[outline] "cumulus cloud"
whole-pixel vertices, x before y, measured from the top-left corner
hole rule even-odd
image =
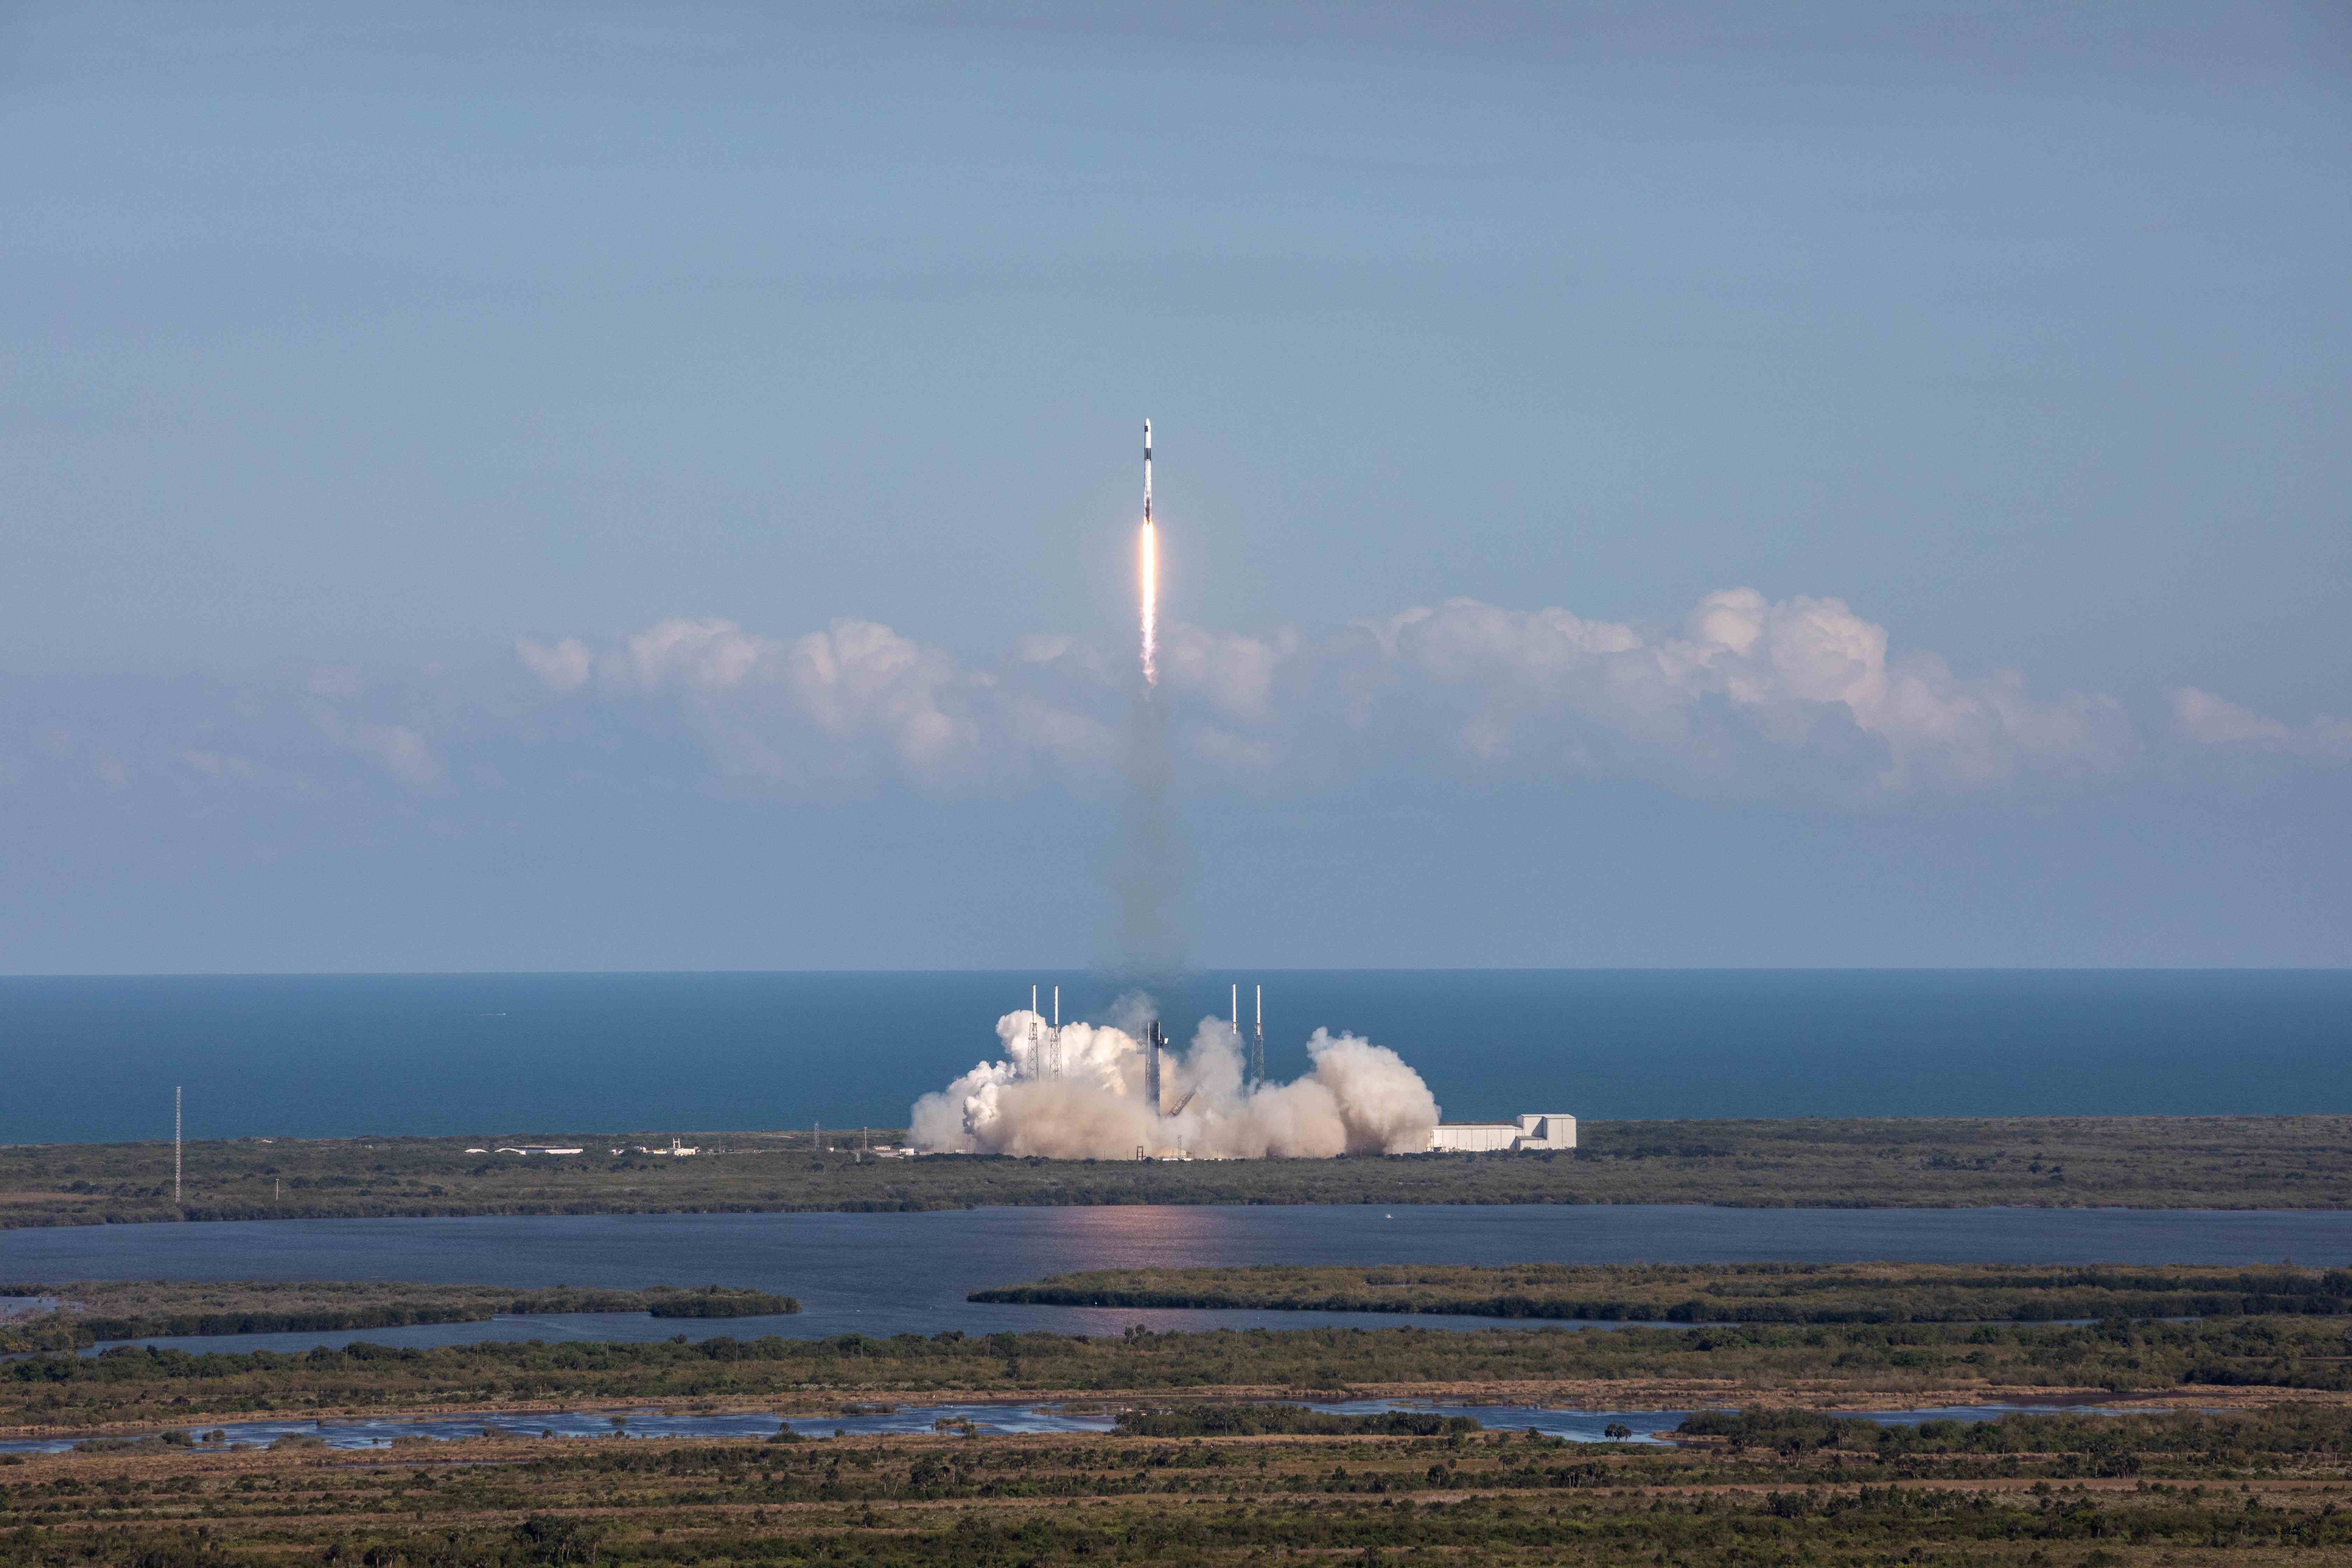
[[[678,618],[659,621],[597,657],[580,643],[518,646],[525,666],[555,691],[585,686],[592,668],[599,692],[610,699],[675,701],[724,776],[737,783],[785,788],[883,773],[937,794],[982,790],[1032,779],[1044,766],[1075,776],[1106,771],[1113,750],[1112,731],[1100,718],[1007,680],[999,672],[966,668],[949,655],[877,623],[845,617],[789,640],[751,632],[729,620]],[[1013,669],[1033,671],[1066,662],[1067,648],[1031,638],[1011,661]]]
[[[331,708],[316,710],[316,721],[321,731],[335,743],[376,763],[406,789],[421,793],[435,790],[444,783],[447,772],[423,735],[410,726],[347,719]]]
[[[1470,774],[1580,777],[1630,772],[1709,792],[1825,796],[1856,802],[1998,789],[2033,777],[2075,778],[2120,769],[2137,750],[2127,715],[2112,698],[2074,693],[2036,698],[2014,671],[1962,679],[1933,654],[1891,655],[1888,631],[1831,597],[1771,601],[1749,588],[1709,594],[1672,629],[1650,632],[1558,609],[1514,610],[1464,598],[1406,610],[1314,645],[1286,635],[1245,650],[1221,645],[1219,670],[1247,672],[1244,683],[1226,674],[1213,701],[1223,727],[1202,745],[1209,760],[1239,768],[1271,771],[1311,755],[1394,755],[1436,748]],[[1194,679],[1207,688],[1220,679],[1205,662]]]
[[[551,645],[542,645],[526,637],[516,639],[516,653],[524,666],[557,693],[569,693],[586,684],[593,673],[594,658],[586,645],[574,638],[567,638]]]
[[[2327,763],[2352,763],[2352,721],[2320,715],[2297,727],[2258,713],[2197,688],[2184,687],[2169,692],[2173,732],[2180,739],[2200,747],[2269,753]]]
[[[1888,630],[1832,597],[1770,600],[1751,588],[1711,593],[1673,626],[1650,631],[1551,607],[1522,611],[1462,598],[1412,608],[1313,639],[1287,627],[1263,637],[1176,624],[1163,635],[1162,669],[1182,759],[1205,774],[1271,788],[1312,788],[1339,773],[1405,764],[1492,778],[1560,779],[1633,773],[1700,793],[1823,799],[1861,805],[2085,778],[2126,767],[2139,745],[2121,704],[2097,694],[2033,695],[2015,671],[1961,677],[1933,653],[1894,653]],[[884,625],[848,619],[790,640],[761,637],[723,619],[660,621],[598,657],[578,643],[520,646],[524,664],[554,690],[577,689],[592,662],[602,691],[614,698],[666,697],[682,705],[722,773],[777,788],[831,774],[887,773],[937,793],[1042,780],[1100,781],[1112,761],[1124,667],[1064,636],[1024,637],[999,668],[976,670]]]
[[[1643,625],[1458,598],[1309,634],[1290,627],[1258,636],[1177,625],[1163,629],[1161,681],[1179,790],[1297,798],[1386,773],[1456,784],[1554,787],[1592,778],[1637,778],[1700,797],[1796,801],[1864,810],[2071,787],[2190,757],[2267,757],[2286,767],[2352,762],[2352,722],[2327,717],[2290,724],[2187,687],[2143,735],[2111,696],[2032,687],[2014,670],[1958,671],[1832,596],[1769,597],[1744,586],[1711,593],[1671,621]],[[198,701],[186,683],[18,683],[0,689],[0,763],[7,777],[137,792],[156,785],[322,798],[387,789],[393,801],[478,791],[656,787],[819,799],[898,786],[940,798],[1012,795],[1042,787],[1100,796],[1118,780],[1132,654],[1053,632],[1022,637],[997,661],[976,663],[892,626],[856,617],[776,635],[716,617],[668,617],[609,641],[518,639],[505,670],[384,676],[308,666],[268,682],[207,687]]]

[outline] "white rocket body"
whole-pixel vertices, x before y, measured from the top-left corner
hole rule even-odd
[[[1152,521],[1151,492],[1151,439],[1150,422],[1147,419],[1144,423],[1144,499],[1143,520],[1149,525]]]

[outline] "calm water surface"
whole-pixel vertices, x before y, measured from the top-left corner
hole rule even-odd
[[[1095,1335],[1142,1322],[1156,1328],[1417,1322],[1440,1329],[1477,1327],[1478,1320],[1440,1316],[1075,1309],[969,1303],[970,1291],[1082,1268],[1221,1264],[1803,1261],[2073,1262],[2342,1265],[2352,1261],[2352,1213],[1994,1209],[1792,1210],[1629,1205],[999,1208],[924,1214],[677,1215],[285,1221],[82,1227],[0,1233],[0,1277],[33,1281],[85,1279],[399,1279],[624,1288],[719,1283],[791,1293],[805,1309],[794,1317],[699,1321],[615,1315],[162,1342],[287,1349],[359,1339],[413,1345],[511,1339],[694,1337],[1049,1330]]]

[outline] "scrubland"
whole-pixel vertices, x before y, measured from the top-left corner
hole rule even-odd
[[[639,1289],[541,1289],[399,1281],[123,1280],[40,1282],[0,1279],[0,1304],[26,1308],[0,1318],[0,1353],[90,1346],[105,1341],[175,1336],[349,1331],[406,1325],[488,1321],[497,1314],[642,1313],[663,1318],[735,1318],[793,1313],[799,1303],[788,1296],[717,1286],[684,1289],[664,1284]]]
[[[2352,1270],[2291,1267],[1944,1265],[1882,1262],[1853,1264],[1242,1266],[1092,1270],[971,1293],[975,1301],[1118,1308],[1247,1309],[1458,1314],[1499,1318],[1611,1321],[1834,1323],[2014,1321],[2284,1314],[2339,1315],[2352,1310]]]
[[[503,1437],[340,1453],[316,1447],[224,1453],[195,1444],[28,1458],[0,1468],[0,1565],[48,1568],[98,1563],[181,1568],[202,1564],[840,1563],[1002,1568],[1118,1564],[1904,1564],[2091,1568],[2137,1564],[2318,1565],[2352,1557],[2352,1422],[2333,1412],[2012,1419],[1917,1431],[1728,1415],[1672,1447],[1580,1447],[1510,1431],[1192,1436],[922,1436],[805,1441],[534,1440]]]
[[[1759,1403],[1854,1409],[2093,1397],[2240,1403],[2338,1399],[2352,1393],[2352,1348],[2343,1319],[2256,1317],[2184,1322],[2113,1321],[2096,1324],[1738,1325],[1730,1327],[1443,1331],[1417,1328],[1147,1331],[1089,1338],[1052,1332],[684,1340],[641,1342],[493,1342],[433,1349],[356,1343],[298,1353],[192,1352],[173,1347],[121,1347],[90,1356],[52,1352],[0,1362],[0,1427],[21,1432],[104,1429],[269,1415],[530,1410],[625,1403],[830,1411],[847,1400],[1126,1397],[1439,1396],[1628,1409]]]

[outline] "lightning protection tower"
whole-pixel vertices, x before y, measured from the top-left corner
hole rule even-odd
[[[1263,985],[1259,984],[1255,987],[1255,1029],[1251,1047],[1250,1068],[1250,1078],[1253,1083],[1263,1083],[1265,1078],[1265,1038],[1263,1017]]]
[[[1050,1079],[1058,1079],[1062,1075],[1061,1026],[1059,1021],[1059,988],[1057,984],[1053,987],[1053,1019],[1046,1045],[1046,1077]]]
[[[1033,1079],[1045,1079],[1041,1022],[1038,1016],[1038,987],[1034,984],[1028,1029],[1029,1052],[1027,1061],[1027,1076]]]

